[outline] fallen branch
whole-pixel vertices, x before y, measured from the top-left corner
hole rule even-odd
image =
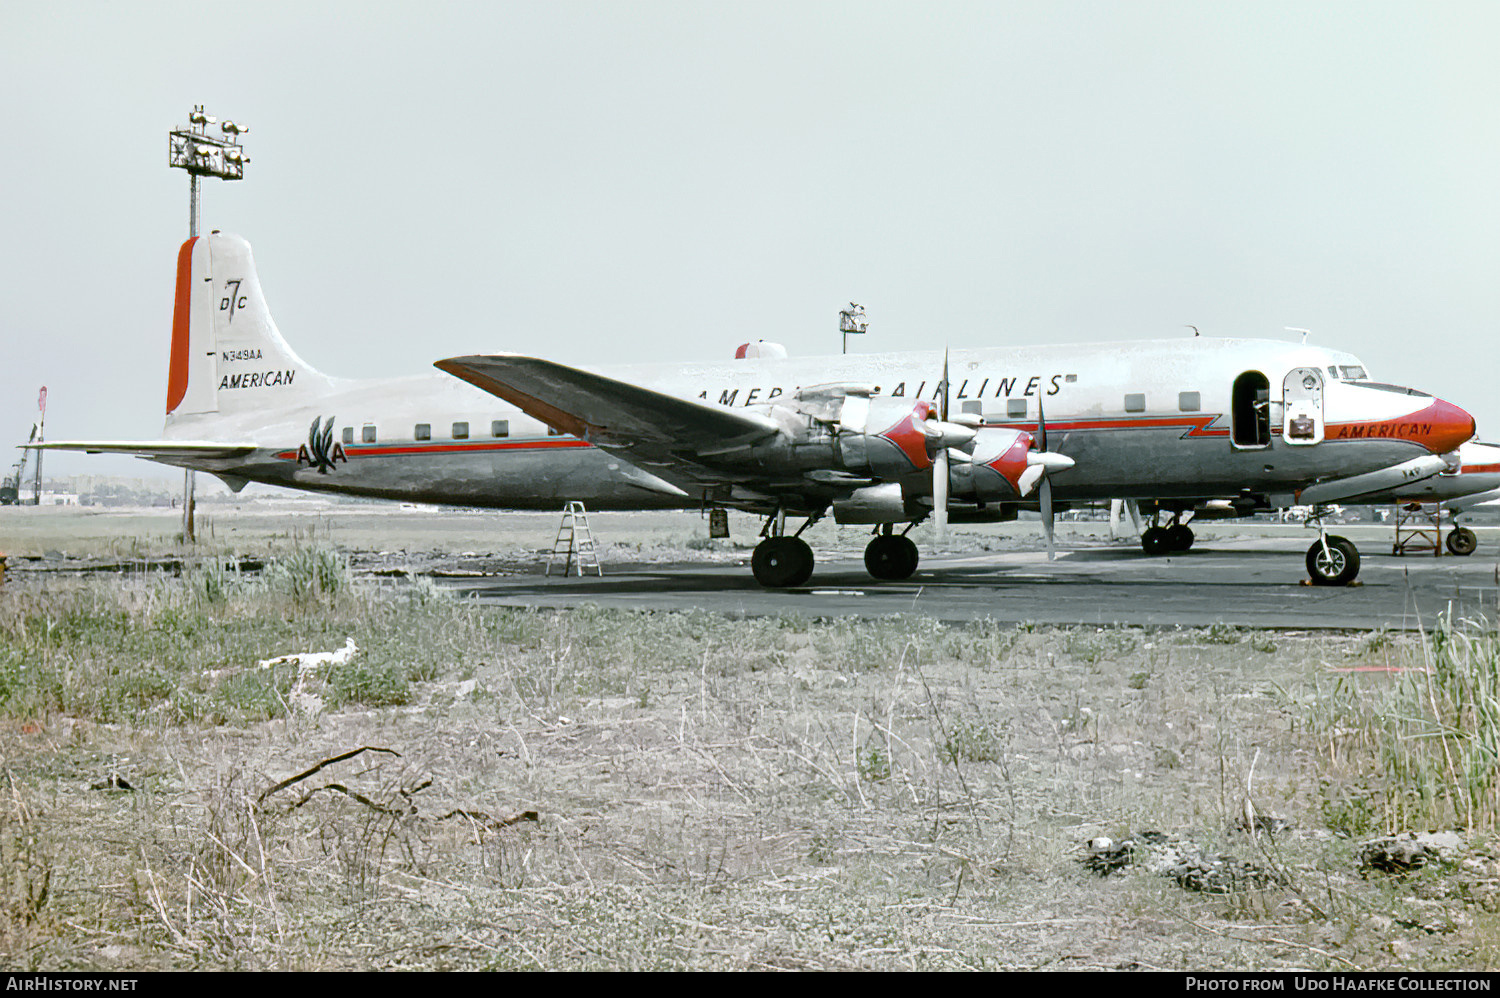
[[[323,760],[311,768],[279,783],[262,793],[257,799],[256,804],[262,803],[270,796],[315,774],[329,765],[349,759],[366,751],[385,753],[400,758],[400,753],[384,748],[368,746],[363,746],[340,755]]]
[[[539,821],[539,812],[532,810],[521,811],[502,818],[492,818],[484,812],[461,809],[455,809],[441,816],[437,820],[441,821],[456,817],[462,817],[495,828],[505,827],[524,821]]]

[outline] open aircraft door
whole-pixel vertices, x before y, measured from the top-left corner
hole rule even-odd
[[[1290,445],[1314,445],[1324,440],[1323,376],[1316,368],[1298,367],[1288,373],[1283,384],[1283,417],[1282,434],[1284,442]]]

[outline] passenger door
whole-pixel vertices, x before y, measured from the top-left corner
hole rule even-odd
[[[1282,436],[1288,445],[1314,445],[1322,441],[1324,436],[1323,376],[1317,368],[1299,367],[1289,372],[1283,383],[1283,413]]]

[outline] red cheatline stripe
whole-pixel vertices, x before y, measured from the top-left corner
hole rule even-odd
[[[591,447],[588,442],[580,440],[540,440],[516,442],[420,445],[390,445],[374,444],[370,445],[352,444],[342,445],[350,458],[422,454],[527,449],[562,449]],[[296,450],[284,450],[273,455],[278,459],[295,460],[297,456]]]
[[[1115,418],[1105,418],[1089,420],[1070,420],[1048,421],[1048,432],[1057,431],[1107,429],[1185,429],[1184,437],[1220,437],[1229,435],[1228,428],[1209,428],[1218,417],[1218,413],[1192,417],[1178,416]],[[1037,432],[1037,422],[990,421],[986,425]]]
[[[1460,474],[1483,473],[1500,473],[1500,464],[1486,464],[1484,465],[1465,465],[1460,468]]]

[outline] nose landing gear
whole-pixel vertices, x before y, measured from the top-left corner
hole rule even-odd
[[[1342,536],[1332,535],[1322,537],[1309,548],[1306,557],[1306,564],[1312,584],[1322,586],[1345,586],[1352,582],[1358,574],[1360,566],[1360,557],[1354,544]]]
[[[1327,510],[1321,507],[1315,507],[1307,522],[1311,526],[1316,526],[1319,532],[1319,538],[1307,551],[1306,564],[1311,583],[1317,586],[1346,586],[1352,583],[1358,574],[1360,566],[1360,556],[1354,544],[1345,537],[1327,534],[1321,521]]]
[[[1447,536],[1445,543],[1449,552],[1456,556],[1465,556],[1473,554],[1478,546],[1477,537],[1473,531],[1465,527],[1455,526]]]

